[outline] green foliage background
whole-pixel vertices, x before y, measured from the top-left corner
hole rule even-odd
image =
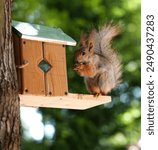
[[[43,24],[49,26],[59,27],[66,33],[77,41],[79,41],[80,32],[84,30],[87,31],[92,27],[112,20],[117,23],[121,24],[123,31],[121,35],[115,39],[113,44],[116,49],[118,49],[123,65],[123,81],[121,85],[111,93],[113,101],[110,104],[104,105],[84,111],[53,109],[39,109],[43,116],[43,123],[51,122],[55,128],[55,134],[51,140],[44,136],[43,141],[35,141],[32,139],[28,139],[23,136],[22,147],[23,150],[48,150],[46,149],[60,150],[123,150],[127,149],[128,145],[135,144],[137,143],[140,137],[140,61],[140,0],[90,0],[33,0],[13,0],[13,19],[32,23]],[[72,71],[74,47],[67,47],[67,62],[69,86],[69,92],[87,93],[83,80],[83,79]]]

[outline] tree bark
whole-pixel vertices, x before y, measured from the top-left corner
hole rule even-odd
[[[20,115],[19,117],[20,112],[20,108],[18,94],[18,90],[16,72],[14,61],[13,48],[12,38],[11,21],[11,0],[0,0],[0,150],[19,150],[20,148]]]

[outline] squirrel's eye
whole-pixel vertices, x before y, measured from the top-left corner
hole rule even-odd
[[[85,55],[85,52],[83,50],[82,55]]]

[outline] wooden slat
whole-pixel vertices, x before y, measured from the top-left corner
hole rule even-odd
[[[67,76],[66,63],[66,58],[65,47],[61,46],[63,45],[59,45],[52,43],[44,43],[44,58],[52,65],[52,69],[46,73],[46,87],[47,95],[50,95],[50,93],[54,96],[60,96],[65,94],[65,92],[68,92]]]
[[[109,96],[101,96],[97,97],[97,98],[92,95],[74,94],[69,94],[65,96],[54,96],[50,97],[46,96],[42,96],[24,95],[20,95],[20,102],[21,106],[32,107],[42,107],[55,108],[72,109],[83,110],[87,109],[100,105],[111,102],[111,97]]]
[[[22,79],[23,89],[23,93],[27,94],[44,95],[45,91],[44,80],[44,74],[42,70],[41,71],[39,67],[38,66],[39,63],[43,58],[42,43],[37,41],[28,40],[24,39],[22,39],[22,62],[25,61],[27,61],[29,64],[25,67],[22,70]]]
[[[45,58],[46,56],[48,60],[49,58],[51,62],[52,60],[53,62],[56,61],[61,61],[65,60],[65,47],[63,47],[63,45],[52,43],[44,43],[45,54]],[[49,54],[50,52],[51,56]]]

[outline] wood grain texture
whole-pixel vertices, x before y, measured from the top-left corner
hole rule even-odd
[[[66,56],[65,47],[62,46],[64,45],[60,45],[52,43],[44,43],[44,58],[52,65],[52,69],[48,72],[46,74],[46,88],[47,94],[45,95],[51,95],[55,96],[64,95],[66,91],[67,93],[68,91],[67,75],[66,64]]]
[[[111,97],[109,96],[101,96],[97,97],[97,98],[92,95],[76,94],[69,93],[68,95],[62,96],[54,96],[48,97],[50,96],[43,96],[25,95],[20,95],[20,102],[21,106],[32,107],[40,107],[57,108],[70,109],[83,110],[87,109],[104,104],[111,102]]]
[[[21,58],[22,58],[21,62],[23,63],[28,62],[28,65],[22,69],[22,87],[23,85],[22,93],[24,94],[28,94],[30,93],[36,95],[44,95],[45,91],[44,78],[44,74],[42,70],[38,67],[39,62],[43,59],[42,43],[37,41],[28,40],[22,39]]]

